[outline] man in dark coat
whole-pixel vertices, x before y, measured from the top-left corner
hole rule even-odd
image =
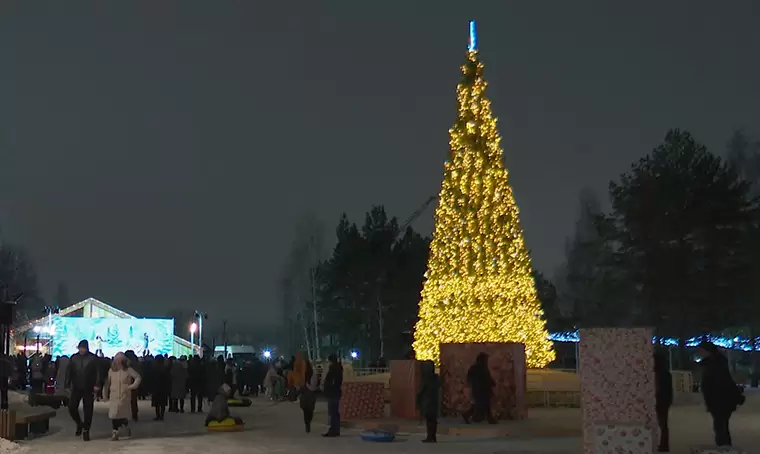
[[[76,425],[76,436],[82,436],[84,441],[90,441],[89,433],[93,417],[94,397],[102,385],[102,379],[100,367],[100,359],[89,351],[88,340],[81,340],[78,346],[78,353],[72,355],[69,361],[65,382],[65,388],[71,391],[69,403],[69,412]],[[79,410],[80,401],[83,406],[84,422],[80,416]]]
[[[669,410],[673,401],[673,394],[672,377],[666,355],[662,350],[656,350],[654,358],[655,394],[657,419],[660,430],[660,440],[658,452],[669,452],[669,437],[668,418]]]
[[[729,427],[729,421],[732,414],[744,400],[742,394],[733,379],[730,372],[727,359],[713,343],[704,342],[699,345],[699,354],[702,358],[700,364],[702,368],[702,377],[701,388],[707,410],[712,415],[715,438],[715,445],[720,446],[731,446],[732,442]]]
[[[328,358],[328,370],[323,381],[323,393],[328,401],[328,408],[329,430],[322,436],[329,437],[336,437],[340,435],[340,418],[339,407],[342,394],[343,370],[342,365],[338,362],[335,354],[331,354]]]
[[[425,443],[437,443],[437,418],[440,411],[440,386],[439,377],[435,372],[435,364],[431,361],[425,361],[420,364],[420,388],[416,397],[417,405],[421,417],[426,420],[427,432],[427,437],[422,441]]]
[[[203,399],[206,394],[206,369],[199,356],[195,355],[191,360],[188,369],[188,381],[190,392],[190,411],[195,413],[197,405],[197,412],[203,412]]]
[[[153,386],[151,398],[152,405],[155,409],[155,416],[154,420],[159,421],[164,420],[166,409],[168,403],[171,387],[171,376],[169,367],[167,362],[163,356],[159,355],[154,359],[152,366],[152,374]]]
[[[495,383],[491,377],[488,365],[488,355],[482,352],[477,356],[476,361],[469,369],[467,375],[467,380],[471,391],[472,405],[470,409],[462,416],[468,425],[473,417],[476,422],[481,420],[484,415],[489,424],[496,424],[496,421],[491,412],[491,400]]]

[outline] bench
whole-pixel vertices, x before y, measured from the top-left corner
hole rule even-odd
[[[14,440],[24,440],[31,435],[39,435],[47,433],[50,428],[50,419],[56,416],[56,412],[48,410],[38,410],[26,409],[15,414],[15,429]]]

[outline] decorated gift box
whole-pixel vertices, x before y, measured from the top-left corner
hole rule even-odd
[[[584,438],[584,453],[595,454],[599,437],[608,437],[606,443],[610,443],[610,437],[618,442],[624,438],[645,436],[650,444],[646,450],[633,452],[652,453],[659,436],[659,430],[655,418],[654,383],[652,333],[650,329],[593,328],[580,330],[580,343],[579,348],[580,362],[579,367]],[[626,431],[626,436],[614,435],[616,429],[623,426],[636,428],[638,435],[633,435],[630,431]],[[608,431],[598,432],[607,426],[612,427]]]
[[[342,386],[342,396],[340,402],[340,410],[341,418],[347,420],[363,420],[384,418],[385,414],[385,404],[384,400],[385,392],[385,384],[378,382],[344,382]]]
[[[594,454],[651,454],[653,445],[652,434],[651,430],[642,426],[622,425],[594,425],[595,439],[595,449]]]

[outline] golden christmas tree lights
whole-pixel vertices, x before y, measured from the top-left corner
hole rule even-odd
[[[463,78],[457,89],[458,117],[450,131],[450,157],[444,167],[444,178],[435,215],[435,226],[413,345],[418,359],[439,361],[439,343],[516,342],[525,344],[527,367],[543,367],[555,359],[553,344],[549,339],[535,287],[530,259],[519,223],[519,212],[508,179],[508,172],[504,166],[500,138],[485,91],[487,84],[483,77],[483,64],[479,61],[474,25],[470,23],[470,42],[466,63],[462,66]]]

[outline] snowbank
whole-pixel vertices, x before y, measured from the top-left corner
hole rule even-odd
[[[20,454],[28,452],[28,448],[18,444],[2,438],[0,438],[0,454]]]

